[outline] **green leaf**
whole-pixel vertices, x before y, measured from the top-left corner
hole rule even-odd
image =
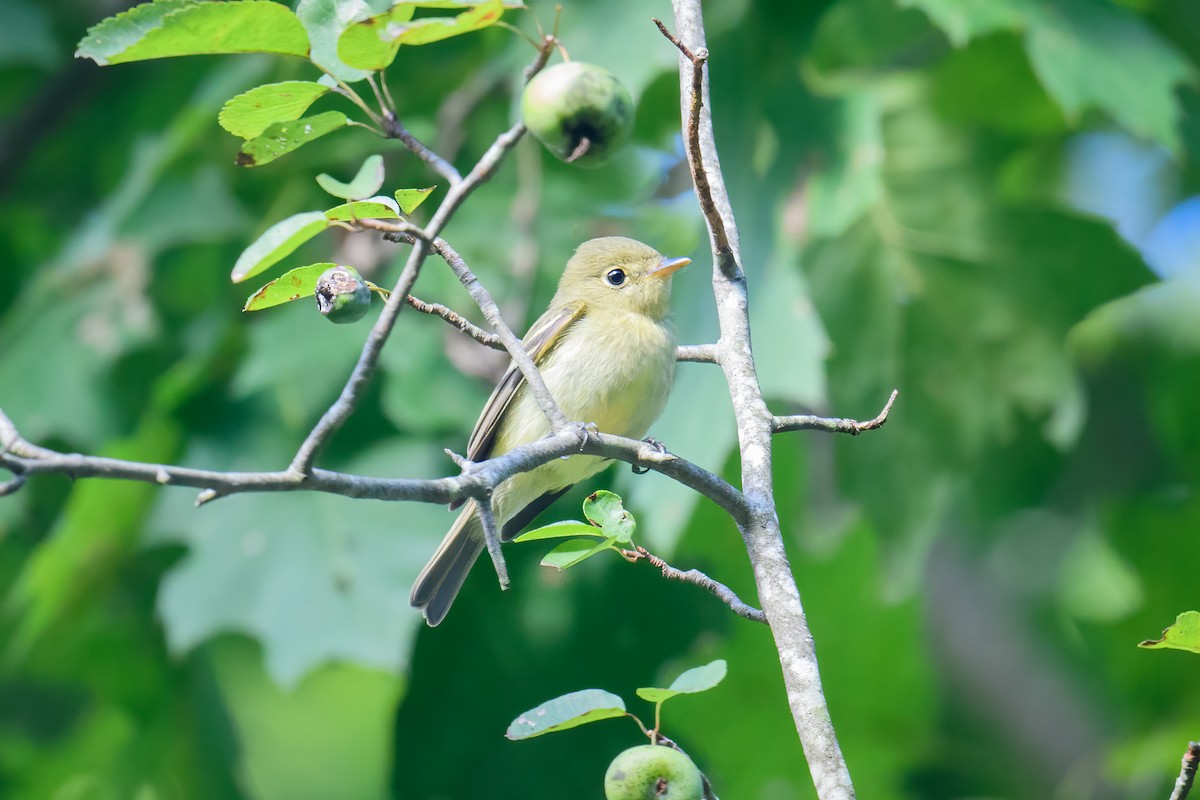
[[[411,20],[416,9],[415,5],[403,3],[395,6],[386,12],[348,25],[337,40],[336,53],[338,59],[351,67],[366,70],[381,70],[389,66],[396,56],[399,45],[384,41],[384,33],[390,25],[399,25]]]
[[[706,665],[687,670],[676,678],[668,688],[638,688],[637,695],[646,700],[658,703],[678,695],[703,692],[715,687],[724,679],[727,673],[727,665],[725,660],[717,659]]]
[[[1174,91],[1176,85],[1190,78],[1190,67],[1185,57],[1171,44],[1127,10],[1113,4],[1063,0],[1050,9],[1042,10],[1027,31],[1027,50],[1036,75],[1069,118],[1077,118],[1089,107],[1098,108],[1131,132],[1178,151],[1179,144],[1178,127],[1181,113]]]
[[[498,21],[504,12],[504,4],[498,0],[490,0],[451,18],[433,17],[411,20],[417,4],[399,4],[383,14],[361,21],[348,28],[339,41],[338,57],[350,66],[364,69],[384,69],[391,63],[401,44],[415,45],[428,44],[487,27]]]
[[[619,696],[600,689],[588,689],[574,692],[552,699],[520,715],[510,724],[505,735],[510,740],[522,740],[548,733],[573,728],[590,722],[624,716],[626,712],[625,702]]]
[[[410,215],[416,208],[420,206],[429,195],[436,189],[436,185],[420,189],[403,189],[397,190],[394,194],[395,198],[399,205],[403,214]]]
[[[307,81],[287,81],[258,86],[227,101],[218,116],[218,123],[230,133],[244,139],[251,139],[258,136],[274,123],[294,120],[301,116],[314,101],[329,91],[330,87]]]
[[[329,220],[322,211],[296,214],[270,227],[240,255],[231,274],[231,281],[239,283],[264,271],[291,253],[304,243],[328,227]]]
[[[279,305],[305,297],[311,297],[315,291],[317,280],[324,271],[337,265],[330,262],[323,262],[297,268],[289,271],[280,277],[264,285],[248,298],[243,308],[244,312],[261,310]]]
[[[1129,10],[1113,3],[1099,3],[1088,0],[1057,0],[1048,3],[1029,0],[904,0],[903,5],[920,8],[960,47],[975,38],[1004,29],[1024,32],[1026,52],[1037,78],[1069,119],[1078,119],[1088,108],[1097,108],[1130,131],[1176,150],[1179,146],[1178,126],[1181,114],[1174,92],[1175,86],[1188,79],[1192,71],[1185,56]]]
[[[284,5],[264,0],[233,0],[229,2],[186,2],[174,0],[161,0],[154,3],[144,4],[96,24],[79,44],[76,56],[92,59],[101,65],[189,55],[261,52],[307,57],[309,48],[308,36],[298,18]]]
[[[391,198],[384,196],[378,196],[367,200],[350,202],[325,211],[326,218],[332,221],[338,220],[345,221],[357,219],[371,219],[375,218],[388,219],[399,219],[399,209]]]
[[[587,536],[599,538],[606,538],[600,529],[588,524],[576,521],[562,521],[543,526],[526,532],[514,538],[514,542],[522,542],[543,540],[555,538],[564,538],[580,536]]]
[[[236,160],[238,165],[248,167],[259,166],[272,161],[287,153],[348,124],[349,120],[344,113],[337,111],[328,111],[320,114],[291,121],[272,124],[260,135],[244,142]]]
[[[367,77],[368,72],[351,68],[337,57],[338,40],[348,26],[373,14],[383,13],[392,6],[391,0],[361,0],[357,2],[347,2],[343,0],[301,0],[295,12],[305,27],[311,43],[310,58],[312,62],[339,80],[348,83],[360,81]]]
[[[610,537],[597,544],[583,539],[574,539],[561,543],[544,556],[540,562],[542,566],[552,567],[562,570],[572,567],[599,553],[612,548],[617,540],[615,537]]]
[[[589,496],[583,504],[583,511],[588,520],[602,529],[606,535],[615,538],[623,544],[631,542],[633,533],[636,528],[636,522],[633,516],[624,509],[620,496],[608,491],[600,490]]]
[[[1157,640],[1147,640],[1140,643],[1139,647],[1149,649],[1178,649],[1196,653],[1200,653],[1200,611],[1187,611],[1178,615],[1176,622],[1164,630],[1161,638]]]
[[[955,46],[962,46],[972,39],[996,31],[1018,27],[1024,20],[1023,2],[1019,0],[898,0],[901,7],[920,9],[941,29]]]
[[[363,200],[375,194],[383,184],[384,178],[384,168],[382,155],[371,155],[365,160],[355,177],[348,183],[341,182],[324,173],[317,176],[316,181],[321,188],[333,196],[349,200]]]

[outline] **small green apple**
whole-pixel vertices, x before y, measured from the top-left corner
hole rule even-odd
[[[559,158],[570,163],[592,166],[601,164],[627,141],[632,131],[634,118],[634,105],[629,93],[610,71],[595,65],[572,61],[553,65],[535,76],[524,90],[521,105],[523,122],[532,134]]]
[[[630,748],[619,754],[611,763],[605,774],[604,788],[606,800],[703,800],[702,777],[700,771],[687,755],[671,747],[647,744]]]

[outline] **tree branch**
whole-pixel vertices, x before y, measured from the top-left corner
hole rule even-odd
[[[309,473],[318,454],[332,436],[352,415],[377,367],[379,355],[412,288],[428,253],[428,244],[422,239],[417,241],[391,293],[365,342],[359,358],[338,398],[323,415],[299,447],[288,470]],[[456,182],[452,181],[448,192],[424,230],[428,237],[434,237],[442,230],[465,199],[494,173],[506,154],[516,145],[525,132],[523,124],[517,123],[498,137],[465,177]],[[526,70],[527,80],[544,66],[553,45],[544,43],[535,60]]]
[[[425,302],[409,294],[406,300],[410,306],[419,312],[440,317],[477,342],[493,349],[504,350],[505,348],[498,335],[483,330],[449,308],[441,304]]]
[[[686,345],[677,347],[676,360],[680,362],[687,362],[719,364],[719,348],[715,345],[706,344],[702,345]]]
[[[821,684],[815,648],[783,543],[773,490],[771,437],[774,419],[763,398],[751,347],[746,284],[740,261],[738,233],[719,164],[708,103],[708,83],[704,68],[708,58],[700,0],[672,0],[678,37],[671,35],[660,22],[659,27],[680,51],[681,110],[689,164],[714,255],[713,284],[720,329],[719,360],[729,388],[737,426],[742,468],[742,485],[751,517],[739,527],[754,573],[759,598],[775,640],[792,715],[820,800],[853,800],[853,784],[834,730]]]
[[[674,567],[641,546],[637,546],[634,550],[621,550],[622,555],[631,563],[643,558],[660,570],[665,578],[676,580],[698,586],[711,593],[727,605],[737,614],[749,620],[766,624],[767,620],[765,614],[760,610],[743,602],[732,589],[697,569],[684,571]]]
[[[1200,766],[1200,742],[1194,742],[1190,743],[1182,758],[1180,774],[1175,783],[1174,788],[1169,800],[1186,800],[1195,781],[1198,766]]]
[[[480,462],[455,461],[463,468],[460,476],[432,479],[386,479],[315,469],[306,474],[289,470],[266,472],[226,472],[63,453],[37,446],[22,439],[10,419],[0,410],[0,467],[23,479],[32,474],[62,474],[74,478],[107,478],[203,489],[198,505],[220,497],[240,493],[315,491],[357,498],[391,501],[415,501],[441,504],[484,497],[503,481],[561,457],[580,453],[615,459],[659,472],[711,499],[737,522],[747,519],[749,511],[740,492],[718,476],[690,462],[643,441],[603,433],[587,432],[572,426],[534,442],[516,448],[502,455]]]
[[[386,137],[398,140],[446,180],[452,188],[461,183],[464,179],[454,166],[412,135],[399,119],[393,109],[386,107],[381,122],[382,128]]]
[[[854,436],[866,431],[877,429],[885,423],[899,392],[894,389],[881,412],[872,419],[864,421],[842,418],[828,418],[810,415],[775,416],[771,422],[772,432],[776,433],[805,430],[819,430],[834,433],[846,433]]]

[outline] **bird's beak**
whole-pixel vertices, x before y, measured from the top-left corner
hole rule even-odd
[[[660,278],[664,278],[685,267],[691,263],[691,259],[686,257],[672,258],[666,258],[664,257],[659,265],[646,275]]]

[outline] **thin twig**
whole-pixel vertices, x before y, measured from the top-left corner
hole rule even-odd
[[[398,140],[446,180],[452,187],[460,184],[463,180],[461,173],[448,161],[443,158],[415,137],[404,125],[394,112],[389,109],[383,115],[381,124],[386,137]]]
[[[703,345],[686,345],[678,347],[676,353],[676,361],[685,362],[719,364],[719,350],[716,345],[705,344]]]
[[[766,624],[767,620],[763,611],[747,604],[738,597],[736,593],[727,586],[697,569],[684,571],[672,566],[662,559],[640,546],[636,546],[634,550],[622,550],[621,552],[629,561],[633,562],[644,558],[651,564],[660,569],[664,577],[695,585],[708,591],[727,605],[737,614],[749,620]]]
[[[418,239],[383,309],[369,334],[358,359],[338,398],[326,411],[301,444],[288,470],[305,473],[310,471],[318,454],[334,434],[354,413],[377,366],[380,353],[414,284],[429,250],[425,239]],[[442,230],[465,199],[480,185],[491,177],[504,157],[516,144],[525,133],[524,125],[518,123],[499,135],[467,175],[452,185],[425,229],[426,236],[435,236]],[[526,71],[534,75],[546,62],[548,51],[542,51]]]
[[[501,549],[501,545],[490,497],[489,496],[476,500],[476,510],[483,528],[486,547],[494,567],[501,590],[505,591],[509,588],[510,583],[506,565]]]
[[[505,322],[495,301],[462,258],[443,238],[423,238],[422,232],[409,223],[395,224],[388,221],[372,220],[363,220],[359,223],[365,227],[387,232],[391,238],[409,242],[425,242],[445,261],[477,304],[523,376],[530,391],[548,420],[552,431],[557,432],[568,426],[570,422],[559,408],[532,359],[520,340]]]
[[[772,420],[772,432],[776,433],[806,430],[817,430],[835,433],[844,433],[854,436],[866,431],[874,430],[885,424],[898,394],[898,390],[893,390],[883,409],[876,417],[865,421],[843,418],[829,418],[811,415],[775,416]]]
[[[1168,800],[1185,800],[1188,796],[1196,778],[1197,769],[1200,764],[1200,742],[1192,741],[1189,745],[1182,758],[1180,773],[1175,783],[1174,789]]]
[[[481,344],[494,349],[503,350],[504,346],[496,334],[490,333],[475,325],[451,309],[441,304],[427,302],[410,295],[406,299],[407,303],[418,312],[440,317],[468,336]]]
[[[709,56],[707,48],[700,47],[693,51],[679,38],[672,34],[661,20],[654,18],[654,22],[664,36],[678,49],[691,68],[691,90],[684,134],[694,184],[701,209],[709,224],[714,254],[717,258],[717,266],[728,276],[740,275],[740,267],[734,253],[721,211],[717,206],[707,170],[704,165],[704,158],[700,142],[700,131],[704,92],[704,68]]]

